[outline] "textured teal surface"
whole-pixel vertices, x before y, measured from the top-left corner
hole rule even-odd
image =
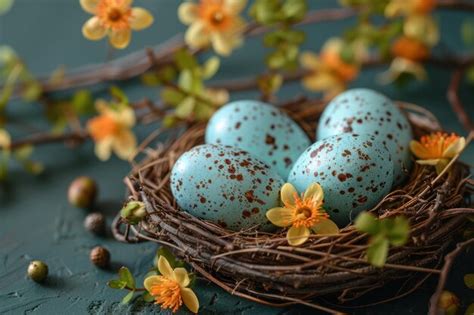
[[[68,151],[61,145],[52,145],[39,148],[34,156],[45,162],[47,169],[44,175],[35,178],[14,169],[10,181],[0,189],[0,314],[54,314],[155,313],[160,310],[155,306],[146,307],[139,303],[128,306],[118,305],[123,293],[105,287],[106,281],[115,276],[113,272],[98,270],[91,265],[88,259],[89,249],[98,244],[106,246],[111,252],[114,266],[126,265],[141,279],[151,265],[156,246],[152,244],[128,245],[116,242],[109,236],[105,238],[93,237],[83,229],[82,224],[85,213],[68,205],[66,198],[67,185],[78,175],[89,175],[96,178],[101,189],[98,210],[108,213],[110,219],[120,206],[124,195],[122,180],[129,168],[125,162],[114,159],[106,163],[99,162],[92,154],[92,146],[88,144],[80,148]],[[59,63],[71,67],[105,60],[106,51],[105,42],[90,42],[82,38],[79,29],[88,16],[80,8],[77,0],[17,0],[9,15],[0,17],[0,44],[12,45],[36,73],[51,72]],[[413,102],[428,107],[439,117],[446,129],[462,132],[445,98],[445,89],[449,81],[449,71],[430,68],[430,79],[427,83],[411,85],[401,90],[391,87],[376,86],[374,70],[367,71],[353,86],[376,88],[393,98]],[[234,297],[200,280],[196,290],[201,302],[203,313],[242,314],[310,313],[309,309],[297,308],[283,310],[264,307]],[[129,51],[153,45],[183,30],[175,15],[179,0],[137,1],[137,4],[151,8],[156,17],[156,23],[151,29],[135,34]],[[401,300],[380,306],[357,309],[358,314],[426,314],[428,300],[435,286],[434,278],[415,293]],[[248,46],[224,61],[220,79],[252,74],[263,68],[260,57],[264,50],[257,39],[251,39]],[[457,261],[448,285],[461,299],[465,305],[474,302],[474,291],[466,289],[461,278],[467,272],[474,272],[474,258],[471,251]],[[445,13],[440,20],[444,29],[443,46],[460,53],[461,42],[458,33],[460,23],[468,16],[463,13]],[[317,48],[327,36],[338,34],[349,22],[339,22],[308,27],[308,48]],[[50,266],[50,277],[44,285],[35,284],[25,277],[27,265],[30,259],[42,259]],[[10,105],[10,111],[29,119],[33,125],[43,125],[36,118],[41,109],[37,106],[17,102]],[[131,99],[157,95],[156,91],[142,89],[132,82],[125,87]],[[474,96],[471,89],[465,87],[462,96],[469,109],[470,115],[474,117]],[[298,84],[293,84],[282,90],[281,99],[290,98],[303,92]],[[310,1],[314,7],[335,6],[337,1]],[[471,147],[462,158],[468,162],[474,161],[474,148]],[[158,126],[154,125],[140,130],[141,138]],[[234,99],[253,97],[253,93],[234,95]],[[373,294],[384,293],[380,290]],[[98,86],[98,95],[102,92]],[[355,309],[346,309],[352,313]]]

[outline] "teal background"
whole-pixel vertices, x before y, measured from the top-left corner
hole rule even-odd
[[[14,165],[9,181],[0,188],[0,314],[109,314],[159,312],[157,306],[146,306],[139,302],[124,307],[118,303],[125,293],[107,288],[105,283],[115,276],[115,272],[96,269],[88,260],[89,249],[100,243],[111,251],[114,268],[126,264],[140,280],[151,266],[156,248],[154,244],[127,245],[116,242],[110,235],[105,238],[94,237],[83,229],[84,211],[69,206],[66,197],[67,186],[78,175],[89,175],[96,179],[100,188],[100,198],[95,210],[107,213],[110,221],[119,208],[124,196],[123,178],[129,170],[128,164],[115,158],[103,164],[94,157],[91,143],[71,151],[60,144],[38,147],[34,157],[44,162],[47,169],[43,175],[36,177],[26,174]],[[12,46],[35,73],[49,73],[62,64],[68,68],[105,61],[107,43],[86,41],[79,30],[89,16],[81,10],[78,0],[17,0],[11,11],[0,19],[0,43]],[[375,78],[380,69],[366,70],[352,86],[369,87],[382,91],[392,98],[416,103],[432,110],[448,130],[463,132],[445,98],[450,72],[444,69],[429,68],[430,79],[426,82],[412,84],[402,89],[377,85]],[[181,1],[169,0],[137,0],[136,5],[147,7],[155,14],[156,22],[150,29],[134,34],[131,46],[116,56],[156,44],[184,30],[176,16],[176,8]],[[231,296],[203,281],[199,281],[196,291],[200,299],[202,313],[215,314],[292,314],[314,312],[306,308],[276,309],[257,305]],[[264,52],[260,39],[251,39],[230,58],[225,59],[216,80],[251,75],[263,69],[262,57]],[[424,314],[436,282],[433,278],[417,292],[403,299],[376,307],[340,310],[362,314],[398,314],[402,313]],[[468,14],[459,12],[437,14],[443,31],[440,51],[464,52],[459,34],[460,23],[468,18]],[[465,288],[462,278],[465,273],[474,272],[474,258],[471,250],[458,260],[450,277],[448,288],[459,296],[464,306],[474,302],[474,291]],[[307,26],[307,49],[317,49],[328,36],[339,34],[354,21],[350,20]],[[42,109],[37,104],[25,104],[18,101],[9,104],[10,113],[29,120],[33,126],[46,127],[39,117]],[[50,276],[44,285],[34,283],[25,277],[28,262],[33,259],[43,259],[50,267]],[[158,91],[140,87],[135,81],[122,84],[131,99],[158,96]],[[305,93],[297,82],[285,87],[280,94],[281,100]],[[472,118],[474,113],[472,87],[464,86],[461,95]],[[336,7],[337,1],[310,1],[313,8]],[[158,123],[139,129],[140,138],[157,128]],[[464,161],[472,163],[474,152],[472,145],[463,156]],[[233,94],[234,99],[257,96],[254,92]],[[99,97],[106,86],[95,86]],[[20,129],[14,129],[17,136],[25,132]]]

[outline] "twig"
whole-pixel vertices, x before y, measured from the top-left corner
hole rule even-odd
[[[445,263],[441,271],[437,288],[430,300],[430,304],[429,315],[436,315],[440,314],[440,310],[438,309],[438,305],[441,294],[445,286],[449,272],[450,271],[456,257],[464,251],[468,247],[474,244],[474,237],[468,240],[461,243],[457,244],[456,248],[447,255],[445,257]]]
[[[459,88],[464,71],[460,67],[453,72],[449,86],[447,92],[447,97],[450,103],[453,110],[457,116],[460,123],[461,123],[465,130],[469,131],[474,130],[474,125],[468,115],[459,96]]]

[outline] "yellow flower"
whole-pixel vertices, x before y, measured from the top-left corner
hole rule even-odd
[[[80,4],[85,11],[94,15],[83,25],[82,32],[85,37],[90,40],[99,40],[108,35],[110,43],[113,47],[120,49],[126,48],[130,44],[132,30],[141,30],[149,27],[153,22],[153,17],[149,11],[145,9],[137,7],[130,8],[133,0],[80,0]]]
[[[246,6],[246,0],[201,0],[197,3],[191,2],[185,2],[180,5],[178,11],[178,15],[181,22],[189,26],[185,36],[186,43],[191,47],[196,49],[208,47],[210,44],[218,54],[226,56],[230,55],[232,51],[242,43],[245,26],[245,22],[239,15]]]
[[[415,14],[427,14],[433,11],[436,5],[436,0],[391,0],[385,8],[385,17],[393,17],[403,15],[405,16]]]
[[[156,304],[160,304],[163,309],[171,309],[173,313],[177,311],[184,302],[187,308],[193,313],[197,313],[199,308],[199,302],[197,297],[193,291],[188,287],[190,283],[190,278],[185,268],[177,268],[173,269],[166,258],[160,255],[158,262],[158,269],[161,274],[147,277],[144,281],[144,286],[149,293],[155,298]]]
[[[135,124],[135,116],[134,112],[130,107],[123,105],[117,108],[111,108],[104,100],[97,100],[96,107],[99,115],[91,119],[87,122],[87,128],[91,136],[95,143],[95,152],[100,160],[109,160],[112,150],[122,159],[129,159],[136,150],[136,138],[131,129]]]
[[[286,182],[281,189],[281,199],[284,207],[278,207],[268,210],[266,213],[268,220],[273,224],[280,227],[290,227],[287,233],[287,238],[289,245],[296,246],[303,244],[308,238],[312,230],[318,234],[335,234],[339,233],[339,229],[335,223],[329,219],[329,215],[323,210],[323,191],[320,185],[315,183],[311,184],[300,197],[292,184]]]
[[[421,63],[417,62],[405,58],[399,57],[395,57],[392,61],[388,70],[380,74],[379,79],[382,84],[389,84],[395,81],[403,74],[410,74],[414,76],[417,80],[421,81],[427,79],[427,74],[425,69]]]
[[[353,44],[354,59],[354,63],[345,62],[341,57],[341,51],[344,44],[342,40],[337,38],[332,38],[327,41],[323,47],[319,56],[313,53],[308,52],[302,53],[300,60],[301,65],[310,72],[302,81],[303,85],[309,90],[323,92],[326,99],[330,99],[345,90],[347,83],[355,79],[359,72],[359,68],[358,61],[362,59],[365,54],[365,50],[362,45]]]
[[[11,144],[11,138],[9,133],[4,129],[0,129],[0,149],[10,150],[9,149],[9,148]]]
[[[411,140],[410,147],[413,154],[418,158],[417,163],[424,165],[434,165],[438,174],[444,169],[451,159],[463,150],[466,144],[465,138],[457,136],[453,132],[450,136],[446,133],[437,132],[421,137],[420,141]]]
[[[431,47],[435,46],[438,42],[440,36],[438,27],[436,23],[432,17],[428,15],[422,15],[416,14],[408,16],[404,22],[403,29],[404,35],[410,38],[416,39],[425,44],[426,46]]]

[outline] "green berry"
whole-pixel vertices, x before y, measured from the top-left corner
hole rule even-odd
[[[70,184],[68,192],[68,198],[70,203],[75,206],[81,208],[89,208],[94,203],[97,193],[97,187],[95,182],[91,177],[82,176],[77,178]]]
[[[30,263],[28,267],[28,275],[33,281],[37,282],[41,282],[47,277],[48,273],[48,267],[44,262],[37,260],[30,262]]]

